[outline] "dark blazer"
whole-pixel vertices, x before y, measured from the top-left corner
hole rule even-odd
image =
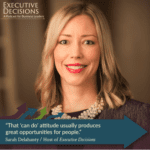
[[[126,148],[129,149],[150,149],[150,104],[146,104],[135,100],[130,100],[132,99],[128,100],[127,100],[125,104],[117,109],[106,109],[102,111],[98,118],[99,119],[123,119],[125,114],[129,119],[130,119],[139,125],[148,132],[149,133],[147,133],[133,143]],[[23,149],[69,149],[67,148],[72,149],[124,149],[124,146],[122,145],[12,145],[11,148],[16,149],[18,148]],[[38,117],[39,114],[37,113],[32,117],[34,118]],[[27,117],[26,119],[33,119],[28,117]],[[1,145],[0,147],[1,149]]]
[[[125,114],[129,119],[130,119],[136,123],[140,126],[147,131],[149,132],[147,133],[133,143],[126,148],[129,149],[150,149],[150,104],[146,104],[141,102],[139,102],[135,100],[127,100],[125,104],[117,109],[118,110],[112,109],[108,110],[103,110],[100,116],[99,115],[99,119],[123,119]],[[84,148],[88,149],[93,148],[107,149],[122,148],[123,150],[123,145],[87,145]]]

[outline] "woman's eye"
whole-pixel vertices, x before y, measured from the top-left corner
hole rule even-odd
[[[83,43],[86,44],[91,45],[95,44],[93,41],[87,40]]]
[[[68,41],[67,40],[63,40],[58,43],[63,45],[68,43]]]

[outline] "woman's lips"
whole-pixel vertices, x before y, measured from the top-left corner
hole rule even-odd
[[[82,69],[85,69],[86,65],[82,65],[77,63],[78,64],[70,64],[66,65],[66,69],[71,73],[79,73],[84,70]]]

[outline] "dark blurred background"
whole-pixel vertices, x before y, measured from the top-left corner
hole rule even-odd
[[[64,5],[75,1],[77,0],[30,0],[30,2],[37,2],[40,10],[40,15],[43,15],[45,19],[3,19],[3,2],[17,2],[12,0],[1,0],[0,3],[0,62],[0,115],[11,115],[17,112],[16,108],[25,103],[27,104],[27,107],[33,108],[37,108],[39,105],[34,93],[34,84],[41,58],[41,53],[43,48],[44,42],[44,35],[47,25],[48,21],[55,12]],[[150,79],[149,81],[150,73],[150,40],[150,0],[92,0],[92,2],[99,6],[106,16],[111,28],[115,54],[122,73],[129,83],[135,99],[142,102],[150,103]],[[29,0],[18,0],[19,2],[29,2]]]

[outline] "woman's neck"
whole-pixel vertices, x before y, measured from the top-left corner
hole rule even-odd
[[[75,85],[70,85],[66,83],[62,83],[63,100],[62,104],[63,106],[62,112],[73,112],[82,110],[87,109],[93,104],[95,103],[97,95],[97,88],[96,81],[93,82],[86,82],[85,84],[79,85],[73,86]]]

